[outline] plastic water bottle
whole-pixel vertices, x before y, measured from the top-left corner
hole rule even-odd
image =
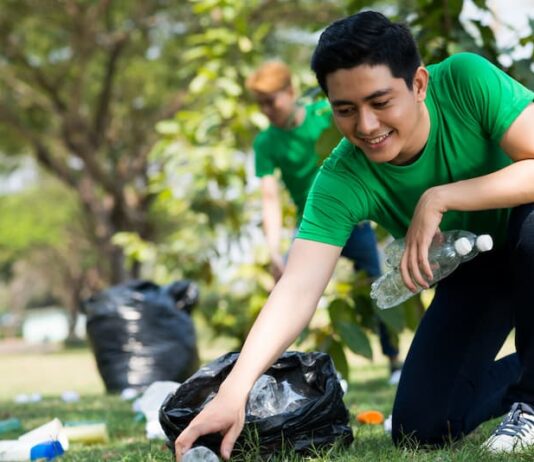
[[[215,453],[209,449],[203,446],[199,446],[192,448],[185,453],[182,458],[182,462],[219,462],[219,459]]]
[[[429,262],[434,276],[428,284],[432,285],[449,275],[462,263],[470,260],[475,257],[478,253],[491,250],[493,243],[491,236],[487,235],[478,236],[467,231],[455,230],[438,234],[434,239],[429,249]],[[404,250],[404,239],[398,239],[390,244],[385,250],[386,263],[391,269],[374,282],[371,287],[371,298],[375,299],[379,308],[385,309],[398,305],[424,289],[418,286],[415,293],[409,290],[404,284],[398,266]]]
[[[2,440],[0,443],[0,461],[11,462],[39,461],[44,460],[49,461],[54,459],[59,456],[63,455],[64,450],[59,441],[51,441],[39,443],[29,442],[17,440]]]
[[[475,234],[468,231],[460,230],[452,230],[439,233],[435,236],[429,249],[429,260],[433,260],[441,252],[443,247],[449,246],[453,246],[455,242],[464,237],[472,246],[486,246],[489,241],[490,248],[485,250],[490,250],[492,245],[491,237],[488,235],[481,235],[477,238]],[[398,268],[405,248],[405,239],[401,238],[393,241],[384,249],[385,263],[389,268]],[[474,254],[471,258],[475,256]]]

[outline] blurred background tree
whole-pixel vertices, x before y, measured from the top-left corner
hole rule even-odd
[[[419,41],[424,62],[429,64],[463,49],[483,54],[532,88],[532,54],[504,65],[502,57],[511,50],[499,49],[490,21],[460,19],[467,0],[336,1],[332,0],[192,0],[176,2],[161,0],[3,0],[0,23],[0,149],[8,158],[31,155],[48,175],[49,190],[41,185],[14,198],[0,197],[0,203],[15,211],[27,208],[33,220],[41,216],[33,212],[41,201],[46,231],[38,232],[38,226],[26,226],[29,245],[11,244],[7,231],[0,239],[5,281],[15,276],[14,263],[24,258],[51,279],[49,261],[57,261],[54,287],[77,287],[60,296],[73,312],[85,294],[132,277],[144,277],[162,284],[178,278],[190,278],[201,284],[201,313],[217,335],[231,336],[238,348],[272,287],[260,224],[260,202],[252,170],[251,141],[266,122],[244,90],[244,81],[250,71],[266,58],[280,57],[290,64],[302,93],[316,86],[308,62],[320,31],[333,20],[364,8],[374,8],[410,24]],[[326,293],[322,313],[302,337],[309,347],[331,352],[341,373],[347,375],[346,354],[348,350],[370,357],[369,335],[376,310],[369,298],[366,277],[342,266]],[[415,299],[399,308],[378,313],[395,333],[417,324],[421,304]],[[492,14],[484,0],[474,1],[484,17]],[[532,32],[519,40],[524,46],[533,42]],[[292,226],[292,208],[284,210],[288,226]],[[15,226],[18,218],[14,212],[5,227]],[[384,230],[377,229],[380,239],[388,238]],[[52,185],[54,178],[64,186]]]

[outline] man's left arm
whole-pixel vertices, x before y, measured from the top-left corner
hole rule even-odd
[[[443,215],[447,210],[472,211],[515,207],[519,205],[534,202],[534,103],[530,103],[521,113],[503,135],[500,145],[506,154],[514,161],[511,165],[487,175],[430,188],[422,195],[416,207],[406,238],[407,245],[400,267],[404,282],[412,290],[416,290],[415,282],[424,287],[428,287],[427,279],[433,277],[428,258],[428,249],[433,237],[438,230]]]

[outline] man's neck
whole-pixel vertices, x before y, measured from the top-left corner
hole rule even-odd
[[[289,130],[299,126],[304,121],[305,115],[305,108],[299,105],[295,104],[292,111],[284,124],[281,128],[285,130]]]

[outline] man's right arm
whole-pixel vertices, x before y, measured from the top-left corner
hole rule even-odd
[[[292,246],[285,272],[273,290],[250,332],[239,357],[232,371],[221,385],[217,395],[180,435],[175,444],[178,460],[181,454],[191,447],[195,440],[201,435],[220,432],[224,435],[221,447],[221,454],[227,460],[244,425],[246,401],[250,390],[257,379],[291,344],[309,322],[320,298],[331,276],[342,248],[334,246],[296,238]]]
[[[271,264],[273,276],[276,280],[280,279],[285,267],[284,260],[280,252],[280,240],[282,225],[282,215],[278,187],[278,182],[274,175],[268,175],[261,178],[262,206],[262,210],[263,228],[267,243],[271,260]]]

